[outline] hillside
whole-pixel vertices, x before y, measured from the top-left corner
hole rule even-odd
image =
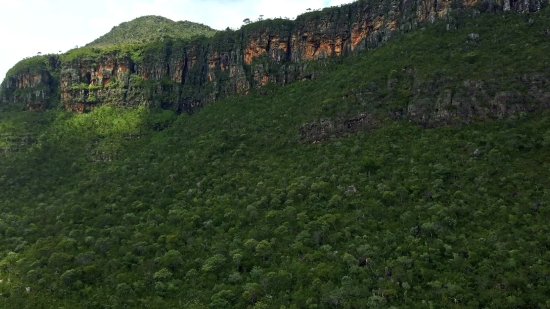
[[[0,308],[502,308],[549,308],[550,282],[550,161],[550,75],[549,6],[536,13],[504,12],[471,16],[456,14],[452,30],[445,19],[402,34],[375,48],[343,56],[299,63],[314,77],[283,86],[272,82],[241,95],[228,95],[185,114],[170,105],[130,106],[99,105],[83,114],[50,107],[40,111],[29,112],[25,103],[0,103]],[[57,67],[57,62],[40,62],[44,71]],[[173,85],[164,78],[155,89]]]
[[[128,22],[121,23],[120,25],[114,27],[111,31],[90,43],[85,46],[99,48],[124,44],[142,44],[161,39],[184,39],[196,36],[213,36],[217,31],[205,25],[186,21],[181,21],[175,22],[169,19],[159,16],[143,16]]]
[[[60,108],[81,113],[90,111],[99,106],[131,107],[148,106],[190,113],[203,106],[234,95],[243,95],[270,84],[282,86],[299,81],[314,79],[323,74],[323,67],[316,67],[320,60],[351,56],[365,50],[375,49],[413,30],[430,27],[436,20],[445,24],[439,31],[454,31],[463,20],[487,13],[509,14],[514,12],[528,15],[540,11],[543,0],[504,2],[489,0],[467,1],[425,1],[407,2],[397,8],[392,2],[377,2],[362,0],[350,4],[302,14],[293,21],[282,19],[265,20],[249,24],[237,30],[220,31],[210,38],[202,36],[189,39],[164,39],[138,45],[132,44],[114,45],[103,48],[86,47],[72,50],[62,55],[48,55],[23,60],[10,70],[0,86],[0,105],[10,105],[29,110],[42,110]],[[469,41],[468,49],[478,44],[475,35]],[[472,53],[468,61],[475,61],[484,55]],[[538,29],[540,23],[531,25]]]

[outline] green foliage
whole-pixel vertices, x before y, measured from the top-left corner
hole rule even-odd
[[[45,70],[49,67],[49,58],[54,55],[40,55],[24,59],[20,61],[13,67],[7,72],[6,76],[12,76],[20,72],[30,71],[35,72],[39,72]]]
[[[88,85],[84,83],[79,83],[81,84],[74,85],[70,87],[70,90],[97,90],[103,88],[100,86]]]
[[[524,40],[537,44],[532,59],[498,47],[502,42],[478,45],[477,58],[470,62],[455,50],[461,48],[473,26],[439,35],[443,25],[406,35],[380,49],[360,55],[313,64],[327,69],[320,78],[273,89],[269,96],[260,92],[211,103],[191,116],[158,109],[124,109],[102,106],[86,114],[8,111],[0,113],[1,149],[19,148],[19,152],[0,151],[0,281],[0,307],[11,308],[144,308],[447,308],[548,308],[550,265],[548,242],[550,209],[549,112],[519,113],[507,118],[426,129],[405,120],[381,120],[380,127],[355,131],[319,142],[301,138],[302,124],[322,118],[336,119],[362,111],[385,110],[381,102],[395,102],[393,108],[411,103],[409,68],[424,82],[444,76],[458,85],[468,79],[508,78],[544,70],[547,57],[543,33],[516,38],[512,33],[528,31],[521,15],[515,20],[519,26],[502,27],[501,15],[475,19],[481,39],[499,32],[505,41]],[[367,104],[343,97],[354,92],[369,93]],[[160,87],[171,87],[169,81],[163,80]]]
[[[202,271],[207,272],[213,272],[220,269],[224,264],[226,260],[224,256],[220,254],[217,254],[212,257],[206,260],[203,266],[202,267]]]
[[[159,16],[143,16],[116,26],[108,33],[104,35],[85,46],[90,47],[102,48],[115,45],[134,44],[141,44],[159,40],[174,39],[186,39],[198,36],[204,36],[209,37],[215,34],[216,30],[204,25],[187,21],[181,21],[175,22],[169,19]]]
[[[295,26],[295,22],[287,19],[279,18],[273,19],[267,19],[245,25],[240,29],[246,33],[255,32],[265,29],[269,29],[275,33],[278,31],[283,34],[290,32]]]
[[[61,55],[60,56],[60,60],[64,62],[70,62],[79,59],[96,59],[100,57],[102,53],[103,53],[108,50],[106,50],[98,48],[82,47],[78,48],[72,49]]]

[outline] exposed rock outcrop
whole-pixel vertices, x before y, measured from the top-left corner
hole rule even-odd
[[[7,77],[0,89],[0,99],[3,104],[10,102],[23,102],[31,109],[48,107],[57,101],[68,110],[84,112],[102,104],[125,106],[151,105],[174,110],[191,112],[195,108],[233,94],[246,94],[253,88],[262,87],[269,83],[284,85],[300,80],[314,78],[316,73],[310,69],[305,61],[348,55],[354,51],[375,48],[387,41],[396,33],[410,31],[421,23],[448,18],[451,11],[464,10],[490,12],[512,10],[519,12],[540,10],[544,0],[500,1],[401,0],[375,3],[371,1],[360,1],[347,5],[304,14],[298,17],[296,21],[280,20],[270,20],[245,26],[241,30],[220,32],[212,38],[192,41],[174,41],[158,42],[142,50],[140,55],[119,51],[77,57],[69,61],[60,61],[47,69],[18,71]],[[416,110],[421,110],[421,102],[409,112],[413,118]],[[449,103],[442,99],[441,104]],[[501,94],[506,97],[512,94]],[[454,97],[453,102],[460,100]]]
[[[322,141],[345,136],[361,130],[366,130],[378,127],[384,119],[399,120],[406,120],[426,128],[454,125],[469,124],[478,119],[499,120],[526,112],[550,109],[550,76],[546,73],[520,75],[508,81],[507,85],[512,85],[511,89],[524,89],[528,91],[506,90],[499,90],[499,81],[493,80],[484,81],[480,80],[467,80],[457,87],[454,82],[443,79],[435,81],[440,87],[435,88],[428,84],[416,81],[415,93],[403,107],[392,107],[386,98],[377,103],[382,107],[375,109],[367,107],[369,98],[362,90],[357,90],[346,99],[355,99],[363,105],[367,111],[351,116],[342,116],[334,118],[324,118],[304,124],[300,128],[301,141],[305,143]],[[390,92],[393,83],[389,82],[387,87]],[[404,79],[415,75],[411,74]],[[385,88],[380,84],[380,89]]]
[[[25,105],[28,110],[42,110],[48,108],[51,101],[57,99],[55,98],[58,87],[52,74],[58,69],[59,64],[59,60],[57,56],[45,56],[43,61],[41,61],[39,65],[30,67],[23,67],[13,74],[6,77],[0,87],[0,104],[21,103]]]

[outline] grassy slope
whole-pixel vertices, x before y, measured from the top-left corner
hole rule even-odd
[[[499,78],[503,80],[525,73],[545,71],[549,62],[548,44],[543,29],[548,26],[547,15],[490,15],[462,23],[457,31],[445,32],[443,24],[408,34],[378,50],[345,59],[327,60],[328,72],[316,80],[276,88],[268,95],[257,94],[216,102],[192,116],[140,110],[125,111],[104,107],[86,115],[2,112],[1,133],[42,133],[35,145],[24,151],[4,154],[0,168],[0,280],[0,306],[43,308],[76,306],[88,308],[161,307],[261,308],[390,307],[549,308],[550,255],[548,246],[550,114],[522,115],[501,121],[490,121],[467,126],[424,130],[405,122],[392,123],[345,138],[317,144],[300,144],[299,127],[306,122],[337,115],[353,115],[366,107],[341,97],[367,85],[385,85],[393,73],[412,66],[425,82],[442,75],[452,80]],[[482,40],[476,46],[465,42],[469,33],[478,32]],[[48,119],[38,127],[27,125],[33,119]],[[398,94],[376,92],[382,101]],[[370,259],[366,267],[360,266],[359,258]],[[32,293],[24,293],[25,286],[32,287]]]
[[[181,21],[175,22],[169,19],[159,16],[143,16],[128,22],[125,22],[115,27],[108,33],[86,45],[86,47],[104,47],[113,45],[145,43],[149,41],[153,41],[163,37],[168,38],[173,38],[184,39],[196,36],[213,36],[217,31],[205,25],[186,21]]]

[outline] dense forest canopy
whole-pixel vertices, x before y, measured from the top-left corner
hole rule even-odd
[[[498,13],[462,19],[452,31],[441,21],[402,36],[378,49],[340,58],[308,62],[309,67],[319,73],[317,78],[282,87],[271,85],[207,105],[192,115],[160,109],[100,107],[88,113],[76,114],[57,109],[31,112],[16,104],[0,104],[0,308],[507,308],[550,308],[550,234],[550,107],[534,99],[549,94],[550,12],[547,7],[537,14]],[[478,104],[467,119],[461,113],[452,119],[433,110],[444,121],[420,120],[408,112],[420,104],[419,94],[443,97],[448,92],[478,99]],[[374,115],[359,128],[350,120],[367,119],[363,115]],[[507,112],[492,111],[497,106]]]

